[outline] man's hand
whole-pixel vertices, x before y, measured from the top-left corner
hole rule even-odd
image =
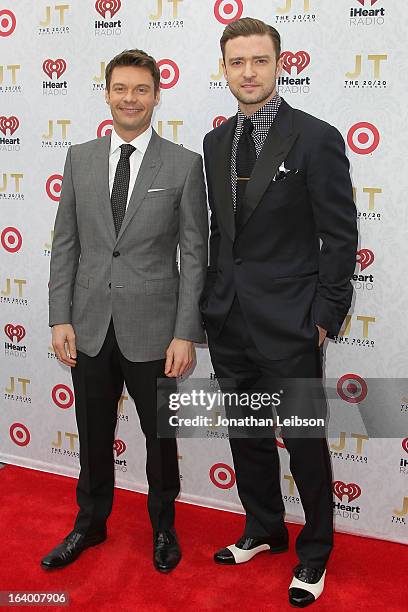
[[[57,324],[52,327],[52,345],[59,361],[70,367],[75,367],[77,355],[74,330],[71,324]]]
[[[165,372],[164,372],[167,377],[177,377],[182,375],[187,370],[192,367],[195,360],[195,348],[193,342],[176,338],[173,338],[166,352]]]
[[[325,339],[328,331],[318,325],[316,325],[317,328],[319,332],[319,347],[322,345]]]

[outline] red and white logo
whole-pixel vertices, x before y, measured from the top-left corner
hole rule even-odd
[[[161,59],[157,64],[159,68],[160,72],[160,89],[169,89],[175,86],[179,80],[180,72],[177,64],[173,60],[169,59]]]
[[[226,25],[241,18],[243,11],[243,4],[242,0],[216,0],[214,7],[214,15],[217,20],[222,24]]]
[[[59,408],[63,409],[67,409],[71,408],[74,402],[74,395],[72,390],[66,385],[62,384],[59,384],[53,387],[51,395],[54,402]]]
[[[224,489],[229,489],[233,487],[236,481],[235,473],[233,469],[228,465],[223,463],[218,463],[213,465],[210,469],[209,473],[210,479],[213,484],[219,488]]]
[[[378,0],[357,0],[362,6],[369,5],[373,6]]]
[[[113,121],[112,119],[108,119],[103,121],[99,124],[99,125],[97,129],[97,137],[100,138],[107,135],[111,134],[113,125]]]
[[[367,249],[362,249],[358,251],[357,250],[357,254],[356,259],[360,266],[361,270],[362,271],[368,267],[373,263],[375,258],[374,254],[371,250]]]
[[[347,484],[341,481],[333,481],[333,491],[336,496],[342,501],[344,496],[346,496],[349,502],[350,502],[357,498],[361,495],[361,490],[360,486],[355,483],[351,483]]]
[[[292,73],[292,69],[295,69],[297,76],[310,64],[310,55],[305,51],[298,51],[294,53],[290,51],[285,51],[280,55],[283,60],[283,68],[290,76]]]
[[[6,117],[4,116],[0,116],[0,131],[5,135],[3,136],[7,136],[7,130],[9,130],[10,135],[13,135],[16,130],[18,129],[19,125],[19,121],[17,117],[15,116]]]
[[[402,447],[404,450],[404,451],[408,453],[408,438],[404,438],[406,439],[402,440]]]
[[[115,14],[120,10],[121,6],[121,0],[96,0],[95,7],[98,13],[105,19],[112,19]]]
[[[0,10],[0,36],[5,37],[10,36],[14,31],[16,27],[16,18],[13,12],[7,9],[2,9],[4,10]]]
[[[347,138],[348,145],[352,151],[357,154],[364,155],[372,153],[378,146],[380,141],[380,135],[378,129],[373,124],[366,122],[360,122],[353,125],[348,131]]]
[[[14,325],[10,323],[5,325],[4,330],[6,335],[11,341],[12,342],[16,341],[18,344],[24,338],[26,334],[25,329],[22,325]]]
[[[117,457],[124,453],[125,452],[127,447],[126,446],[125,442],[119,439],[115,439],[113,447]]]
[[[65,71],[67,67],[65,60],[60,58],[55,60],[50,59],[46,59],[43,63],[43,70],[48,77],[52,80],[54,72],[56,74],[56,78],[59,79]]]
[[[5,250],[11,253],[15,253],[19,251],[22,245],[22,237],[18,229],[13,227],[5,227],[1,234],[0,240],[2,245]]]
[[[349,403],[357,403],[362,402],[366,398],[368,390],[367,384],[363,378],[355,374],[345,374],[337,381],[337,392],[341,399]]]
[[[58,203],[60,199],[60,195],[62,187],[62,183],[63,177],[59,174],[54,174],[47,178],[46,185],[46,192],[50,199]]]
[[[27,446],[30,442],[31,437],[29,431],[27,427],[21,423],[14,423],[10,428],[9,432],[11,440],[17,445],[22,447],[23,446]]]
[[[213,128],[217,128],[218,127],[227,121],[227,118],[224,116],[218,116],[214,118],[213,123]]]

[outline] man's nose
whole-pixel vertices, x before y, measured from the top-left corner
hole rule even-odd
[[[249,79],[254,77],[256,73],[255,70],[253,63],[250,61],[249,61],[244,64],[244,70],[243,75],[244,77]]]

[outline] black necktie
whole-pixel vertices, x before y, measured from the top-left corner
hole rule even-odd
[[[244,199],[247,183],[252,173],[256,160],[256,151],[254,142],[251,135],[254,128],[252,121],[247,117],[243,122],[243,130],[239,139],[237,147],[236,162],[237,183],[236,196],[236,211],[238,212],[242,206]]]
[[[121,153],[119,161],[117,165],[115,175],[111,196],[111,201],[112,211],[116,234],[118,235],[125,215],[128,195],[130,176],[130,163],[129,158],[135,150],[134,146],[130,144],[124,144],[120,145]]]

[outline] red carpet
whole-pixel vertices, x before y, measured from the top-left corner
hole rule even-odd
[[[39,567],[39,560],[70,531],[75,514],[75,483],[74,479],[8,466],[0,471],[2,498],[0,513],[1,534],[0,591],[67,591],[71,599],[70,607],[56,607],[69,612],[139,611],[168,612],[178,610],[199,612],[208,610],[231,612],[293,610],[287,602],[287,589],[296,560],[293,543],[300,527],[290,524],[291,547],[289,553],[278,555],[261,554],[249,563],[234,567],[219,567],[212,562],[212,554],[218,548],[234,541],[241,533],[243,517],[235,514],[201,508],[181,503],[177,503],[177,529],[183,552],[183,560],[172,574],[162,575],[154,570],[151,560],[151,532],[145,505],[145,496],[118,489],[108,528],[108,540],[100,546],[89,549],[72,565],[62,570],[46,572]],[[335,550],[330,561],[324,595],[309,609],[317,611],[351,612],[384,610],[407,611],[407,551],[405,546],[375,540],[337,534]],[[57,608],[37,606],[37,610],[51,610]]]

